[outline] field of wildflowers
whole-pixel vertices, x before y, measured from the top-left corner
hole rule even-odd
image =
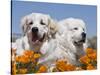
[[[41,53],[35,53],[34,51],[30,50],[25,50],[23,54],[24,55],[16,56],[15,52],[17,51],[14,49],[12,49],[12,63],[11,65],[12,69],[11,73],[12,71],[12,75],[20,74],[24,74],[39,73],[46,73],[48,69],[48,67],[44,65],[39,64],[37,63],[39,58],[43,56],[42,55]],[[79,61],[81,62],[81,66],[78,67],[71,64],[67,63],[67,61],[60,59],[62,60],[58,60],[55,62],[56,66],[53,70],[52,72],[60,72],[69,71],[73,71],[88,70],[95,70],[97,67],[97,51],[91,48],[87,48],[86,51],[86,55],[80,58]]]

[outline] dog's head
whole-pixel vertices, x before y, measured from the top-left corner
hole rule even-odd
[[[54,19],[53,21],[49,15],[48,15],[37,13],[31,13],[33,14],[26,15],[26,16],[22,18],[21,23],[22,28],[24,35],[24,36],[28,36],[29,40],[29,42],[30,40],[32,44],[37,44],[44,41],[45,39],[49,37],[53,37],[56,32],[56,22],[55,24]]]
[[[86,39],[86,30],[84,21],[80,19],[68,18],[69,19],[64,19],[66,20],[62,21],[64,25],[64,28],[67,29],[63,31],[63,35],[65,31],[66,35],[68,35],[71,40],[74,44],[79,45],[85,43]]]
[[[68,25],[68,30],[70,35],[73,42],[78,45],[81,44],[85,43],[86,39],[86,30],[84,21],[80,19],[69,18],[67,21]]]

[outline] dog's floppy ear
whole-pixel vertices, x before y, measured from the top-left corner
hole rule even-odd
[[[56,38],[55,37],[55,35],[58,29],[57,24],[57,22],[52,19],[49,19],[49,33],[50,37]]]
[[[23,35],[25,35],[27,31],[27,19],[28,21],[27,16],[23,16],[25,17],[22,17],[21,22],[21,26],[23,33]]]

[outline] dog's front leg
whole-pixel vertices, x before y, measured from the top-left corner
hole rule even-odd
[[[18,55],[22,55],[24,50],[23,46],[23,42],[22,39],[17,39],[16,42],[16,54]]]

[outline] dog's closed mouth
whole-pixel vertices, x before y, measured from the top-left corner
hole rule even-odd
[[[32,42],[34,43],[43,42],[43,41],[45,37],[45,33],[41,39],[38,35],[39,34],[32,34]]]
[[[85,39],[83,39],[78,42],[80,42],[85,43]]]
[[[74,44],[79,45],[85,43],[85,39],[83,39],[79,41],[78,42],[74,41]]]

